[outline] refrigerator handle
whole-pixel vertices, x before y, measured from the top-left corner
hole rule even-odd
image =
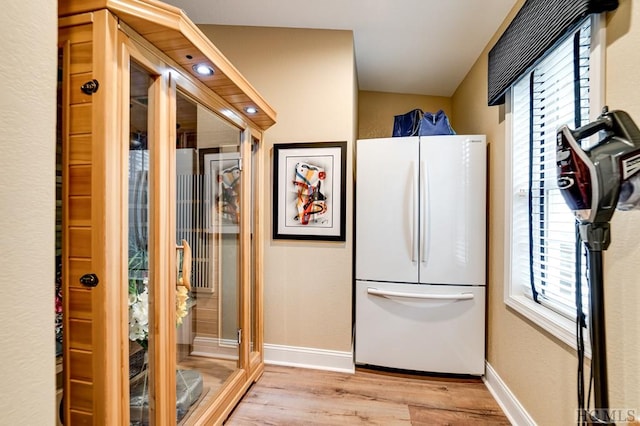
[[[420,167],[420,179],[421,195],[420,199],[421,205],[421,213],[420,217],[421,221],[420,226],[420,250],[421,262],[427,262],[428,258],[428,252],[429,247],[427,244],[427,229],[430,224],[429,220],[430,218],[429,211],[430,207],[429,202],[429,193],[427,183],[429,179],[425,180],[425,175],[427,172],[426,163],[421,160]]]
[[[470,292],[466,293],[443,294],[415,293],[400,292],[380,290],[372,287],[367,287],[367,293],[375,296],[386,297],[386,298],[395,297],[417,299],[440,300],[469,300],[474,298],[474,294]]]
[[[416,226],[416,219],[418,207],[417,205],[418,197],[418,189],[416,183],[417,178],[416,176],[415,163],[411,161],[410,173],[411,177],[411,191],[413,198],[412,202],[411,217],[410,241],[411,247],[411,259],[413,263],[417,261],[415,235],[417,227]]]

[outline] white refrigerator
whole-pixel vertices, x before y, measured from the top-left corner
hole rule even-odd
[[[355,362],[359,364],[428,372],[476,375],[484,375],[485,343],[486,174],[486,139],[484,135],[454,135],[446,136],[412,137],[358,140],[356,149]]]

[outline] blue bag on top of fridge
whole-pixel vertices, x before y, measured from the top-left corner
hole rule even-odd
[[[392,136],[397,137],[414,136],[418,135],[419,125],[420,127],[420,121],[423,115],[423,111],[420,109],[414,109],[404,114],[394,116],[394,124]]]
[[[425,112],[420,122],[418,132],[418,136],[447,135],[455,135],[455,132],[450,125],[448,117],[443,110],[439,110],[435,113]]]

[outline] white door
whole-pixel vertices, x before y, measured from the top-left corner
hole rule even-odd
[[[485,281],[486,189],[486,144],[484,135],[420,137],[420,234],[419,238],[420,266],[419,282],[429,284],[454,284],[483,285]]]
[[[417,209],[419,164],[418,137],[357,140],[356,164],[356,278],[362,280],[412,282],[416,283],[418,279],[418,213]]]

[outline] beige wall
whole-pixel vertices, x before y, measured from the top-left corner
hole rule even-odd
[[[266,239],[264,249],[265,322],[265,343],[271,344],[343,351],[351,351],[352,234],[352,151],[355,126],[356,83],[354,77],[353,34],[349,31],[337,31],[221,26],[203,25],[201,29],[261,94],[277,112],[277,124],[266,132],[264,147],[267,153],[264,166],[264,218],[263,222]],[[308,142],[319,142],[324,141],[348,141],[346,242],[320,242],[277,240],[271,240],[271,156],[273,143]]]
[[[417,108],[421,109],[425,112],[437,112],[440,108],[448,115],[452,127],[457,131],[455,120],[452,114],[452,99],[447,97],[389,93],[366,91],[360,91],[358,103],[358,139],[364,139],[386,137],[391,137],[395,115],[403,114]]]
[[[638,270],[640,263],[640,212],[618,212],[614,217],[612,223],[612,243],[605,255],[605,291],[608,320],[607,325],[612,406],[632,407],[640,411],[640,308],[640,274]],[[605,101],[611,109],[619,109],[627,111],[633,118],[636,124],[640,125],[640,56],[638,48],[640,44],[640,3],[636,0],[621,0],[618,10],[608,16],[606,75],[606,94]]]
[[[55,196],[54,189],[56,97],[56,70],[57,7],[55,2],[10,2],[3,5],[3,12],[0,16],[0,88],[0,129],[2,136],[2,153],[0,157],[0,228],[1,232],[0,261],[2,292],[0,299],[0,410],[2,417],[0,423],[10,425],[41,425],[54,424],[55,389],[54,306],[54,217]]]
[[[53,263],[55,78],[56,5],[9,2],[0,19],[0,56],[13,60],[0,62],[0,80],[3,107],[0,122],[5,147],[1,156],[0,225],[3,233],[1,264],[3,285],[0,357],[1,362],[0,406],[5,424],[53,424],[54,400]],[[505,307],[503,302],[504,162],[504,126],[499,107],[486,107],[486,55],[485,51],[452,98],[452,124],[458,133],[486,133],[490,142],[490,217],[488,360],[539,425],[574,424],[576,358],[572,350]],[[278,124],[267,133],[265,146],[269,153],[274,142],[346,140],[353,146],[355,100],[352,36],[346,32],[296,32],[293,38],[288,30],[274,30],[221,28],[212,39],[278,111]],[[265,241],[266,343],[350,350],[351,294],[351,222],[347,221],[347,243],[305,243]],[[618,213],[612,223],[612,243],[605,255],[605,268],[611,395],[611,406],[640,409],[640,284],[636,267],[640,258],[640,212]],[[611,108],[626,110],[640,123],[640,84],[638,80],[640,33],[640,7],[636,0],[621,0],[619,10],[609,16],[606,75],[606,101]],[[265,163],[265,232],[270,236],[270,157]],[[307,264],[331,267],[324,277],[314,272],[309,280]],[[352,193],[348,193],[348,214],[351,218]],[[360,103],[366,104],[366,92],[360,92]],[[35,69],[31,59],[38,58],[36,73],[27,72]],[[328,60],[339,65],[327,67]],[[308,281],[298,279],[302,273]]]
[[[453,115],[459,133],[477,132],[488,134],[490,159],[489,170],[489,248],[488,339],[487,355],[488,361],[532,417],[540,425],[575,424],[577,359],[574,350],[555,339],[504,305],[504,232],[505,214],[504,197],[504,155],[505,131],[503,107],[487,107],[487,50],[480,57],[453,97]],[[640,281],[637,267],[640,256],[640,212],[617,212],[612,223],[612,245],[605,255],[605,286],[608,342],[610,397],[610,407],[640,410]],[[609,15],[606,70],[606,101],[612,109],[624,109],[640,124],[640,56],[637,48],[640,44],[640,3],[635,0],[621,0],[619,10]],[[492,46],[497,37],[488,46]]]

